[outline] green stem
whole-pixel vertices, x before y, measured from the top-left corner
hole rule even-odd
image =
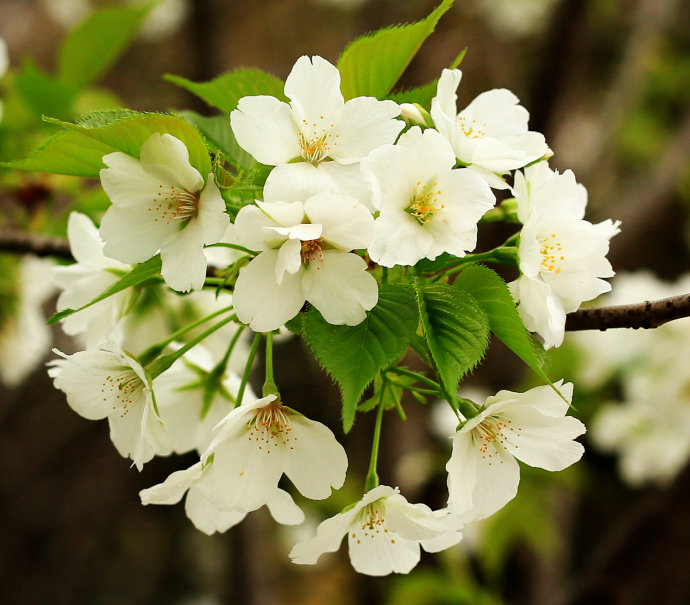
[[[256,333],[251,347],[242,377],[235,404],[235,407],[239,407],[242,403],[243,396],[248,382],[252,366],[260,343],[263,336],[261,333]]]
[[[272,394],[278,394],[278,389],[275,383],[273,373],[273,333],[270,332],[266,334],[265,363],[265,381],[262,390],[262,395],[265,397]]]
[[[422,394],[429,395],[440,395],[439,391],[431,389],[427,389],[416,387],[393,380],[388,379],[388,383],[402,388],[405,390]]]
[[[200,334],[172,353],[160,357],[146,366],[146,370],[149,377],[152,380],[168,369],[176,360],[180,358],[196,345],[213,333],[228,323],[237,319],[235,314],[225,318]]]
[[[137,357],[142,365],[146,365],[152,361],[171,343],[179,339],[180,336],[217,316],[232,310],[232,306],[229,306],[204,317],[178,330],[163,340],[149,347]],[[231,316],[236,319],[236,316]]]
[[[433,389],[438,393],[442,392],[441,386],[437,383],[422,374],[399,367],[394,367],[386,371],[413,378],[418,381],[429,386]]]
[[[377,463],[379,446],[383,411],[383,390],[378,407],[373,439],[369,468],[366,478],[364,491],[367,492],[379,485],[379,480],[377,472]]]

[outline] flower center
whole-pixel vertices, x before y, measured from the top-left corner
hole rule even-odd
[[[123,370],[115,374],[110,374],[106,376],[101,386],[101,391],[104,402],[105,401],[114,397],[115,401],[113,402],[112,409],[116,411],[119,409],[120,413],[120,417],[124,417],[130,410],[133,403],[139,394],[144,385],[139,376],[132,370],[128,368],[123,368]]]
[[[512,420],[506,420],[499,417],[490,417],[486,418],[477,426],[473,429],[472,434],[474,442],[478,448],[483,460],[487,461],[488,465],[492,465],[494,456],[504,445],[509,434],[512,437],[519,437],[522,428],[513,426]],[[504,462],[497,455],[499,464]]]
[[[154,197],[152,203],[147,210],[157,215],[154,219],[155,222],[164,222],[167,224],[178,221],[185,221],[194,218],[198,215],[199,205],[199,197],[195,194],[191,193],[184,189],[174,186],[166,187],[159,185],[159,189]]]
[[[317,164],[328,156],[331,150],[338,145],[338,141],[339,135],[332,132],[334,125],[332,122],[325,126],[324,117],[322,114],[317,122],[310,123],[306,119],[302,120],[302,124],[299,135],[299,143],[303,158],[307,161],[313,164]]]
[[[389,538],[391,543],[395,543],[395,539],[391,537],[390,533],[386,525],[384,514],[386,509],[378,500],[364,507],[353,524],[351,533],[351,537],[359,545],[362,539],[374,539],[378,537],[385,537]]]
[[[468,138],[476,139],[486,136],[486,131],[487,123],[478,123],[476,119],[469,120],[467,117],[460,115],[458,118],[458,124],[464,135]]]
[[[282,447],[292,450],[294,446],[290,443],[296,441],[297,437],[291,435],[292,429],[286,408],[279,403],[273,402],[257,411],[256,417],[247,422],[248,440],[257,442],[258,449],[270,455],[272,449]]]
[[[561,265],[566,257],[562,254],[563,250],[561,243],[556,238],[556,232],[545,237],[539,238],[541,261],[541,266],[543,271],[551,272],[557,274],[561,273],[562,269]]]
[[[422,187],[419,180],[413,189],[410,205],[405,208],[405,211],[418,221],[422,225],[429,223],[438,210],[445,208],[445,205],[440,203],[439,196],[442,195],[442,190],[438,189],[438,183],[436,182]]]
[[[323,238],[320,238],[302,241],[300,254],[301,254],[302,263],[317,261],[323,261],[323,251],[322,253]],[[317,267],[318,270],[321,267]]]

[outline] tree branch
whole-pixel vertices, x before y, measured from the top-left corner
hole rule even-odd
[[[40,257],[51,256],[70,260],[74,260],[67,240],[62,238],[51,237],[28,233],[16,230],[0,229],[0,251],[4,252],[33,254]]]
[[[658,327],[670,321],[690,316],[690,294],[685,294],[653,301],[646,301],[642,303],[595,308],[581,309],[567,315],[565,329],[569,331],[573,331],[597,329],[602,331],[613,328],[641,328],[648,329]]]

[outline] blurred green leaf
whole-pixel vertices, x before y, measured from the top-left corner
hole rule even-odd
[[[98,79],[119,57],[126,49],[134,37],[143,20],[155,3],[149,3],[144,5],[111,7],[101,9],[93,12],[78,26],[68,34],[61,47],[58,58],[57,77],[63,83],[77,89],[85,87]],[[50,112],[44,112],[53,115],[57,114]]]

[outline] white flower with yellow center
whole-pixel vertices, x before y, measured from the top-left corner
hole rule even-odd
[[[400,113],[399,106],[391,100],[380,101],[372,97],[359,97],[345,101],[340,89],[340,74],[337,68],[319,56],[310,57],[302,56],[296,62],[285,83],[285,94],[290,100],[289,105],[271,96],[248,96],[240,99],[237,109],[231,112],[231,126],[239,144],[261,163],[274,166],[299,160],[316,165],[326,161],[333,161],[343,166],[357,163],[372,150],[381,145],[393,142],[404,126],[403,122],[395,119]]]
[[[573,439],[585,432],[585,426],[575,418],[566,416],[572,396],[573,384],[560,381],[555,385],[567,401],[563,400],[550,386],[540,386],[523,393],[502,391],[487,399],[479,414],[467,420],[453,437],[452,455],[447,464],[449,497],[448,508],[461,516],[466,523],[490,516],[501,508],[516,495],[519,481],[519,460],[531,466],[553,471],[563,470],[581,458],[584,448]]]
[[[465,108],[458,113],[456,92],[462,76],[461,70],[444,69],[438,82],[437,94],[432,100],[430,113],[437,129],[450,143],[458,159],[483,175],[492,187],[504,189],[509,187],[499,176],[528,164],[551,153],[542,134],[528,130],[529,114],[513,93],[505,89],[495,89],[480,94]]]
[[[476,246],[477,222],[495,203],[495,198],[486,182],[473,171],[466,169],[454,169],[455,156],[447,140],[434,130],[421,131],[420,127],[413,127],[401,137],[397,144],[384,146],[374,151],[362,161],[362,172],[373,188],[372,202],[381,213],[376,220],[374,238],[368,249],[371,259],[384,266],[413,265],[422,258],[434,259],[445,252],[461,257]]]
[[[236,236],[241,244],[253,250],[262,251],[240,273],[235,286],[233,302],[238,318],[259,333],[277,329],[296,315],[307,300],[317,308],[329,323],[355,325],[361,322],[378,300],[378,287],[375,278],[367,272],[367,263],[351,250],[366,248],[372,239],[374,219],[366,208],[355,199],[336,194],[322,193],[311,197],[304,202],[257,202],[257,206],[246,206],[239,211],[235,223]]]
[[[139,159],[120,152],[115,152],[104,156],[103,161],[108,167],[100,172],[102,186],[113,204],[106,212],[101,223],[100,234],[105,243],[104,254],[126,263],[144,262],[160,251],[162,263],[161,274],[170,287],[179,291],[201,288],[206,275],[207,259],[203,250],[204,245],[220,242],[230,221],[225,209],[225,204],[210,173],[205,184],[202,176],[189,162],[189,153],[183,142],[171,135],[154,133],[142,144]]]
[[[518,305],[518,309],[527,329],[537,333],[542,337],[547,348],[560,346],[563,340],[566,314],[578,309],[582,302],[590,300],[612,288],[604,279],[615,275],[607,258],[610,240],[619,230],[619,223],[606,220],[594,225],[583,219],[587,199],[585,189],[575,181],[574,175],[569,170],[561,175],[550,170],[542,163],[526,170],[524,176],[516,172],[514,193],[518,206],[518,215],[524,222],[519,241],[518,253],[521,276],[510,286]]]
[[[215,437],[201,456],[204,472],[195,483],[206,499],[219,509],[250,512],[274,500],[281,475],[285,474],[303,496],[313,499],[326,499],[333,489],[339,489],[344,482],[347,464],[345,451],[328,428],[320,423],[310,420],[283,404],[274,394],[233,409],[216,427]]]
[[[167,435],[154,407],[149,381],[141,365],[133,358],[114,345],[107,345],[97,350],[84,350],[68,356],[56,351],[65,358],[50,362],[49,374],[54,380],[54,386],[66,394],[68,403],[72,409],[85,418],[92,420],[108,418],[111,440],[122,456],[131,458],[139,470],[156,454],[165,455],[171,453]]]
[[[358,503],[335,516],[324,521],[318,527],[315,536],[295,545],[289,555],[293,562],[299,564],[315,564],[322,553],[337,551],[343,538],[347,533],[350,560],[354,569],[360,573],[377,576],[393,573],[407,573],[420,561],[420,546],[428,552],[438,552],[456,544],[462,539],[461,524],[458,517],[445,510],[433,511],[424,504],[411,504],[400,494],[398,489],[387,486],[379,486],[366,493]]]

